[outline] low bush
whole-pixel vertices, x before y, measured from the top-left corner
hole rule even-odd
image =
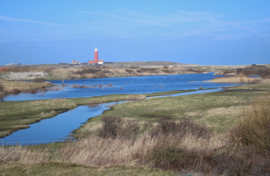
[[[157,68],[140,68],[140,72],[138,69],[137,71],[138,73],[147,72],[152,73],[156,73],[160,70]]]
[[[36,89],[32,89],[28,91],[30,94],[34,94],[38,93],[38,90]]]
[[[140,127],[139,124],[131,120],[124,120],[120,118],[117,117],[105,116],[102,119],[103,125],[99,133],[99,137],[106,138],[111,138],[115,139],[116,137],[120,138],[129,139],[135,139],[135,136],[138,135]]]
[[[269,77],[270,75],[270,68],[265,66],[259,66],[254,64],[248,67],[242,68],[238,68],[236,72],[238,73],[236,74],[251,75],[255,75],[259,76],[263,78]]]
[[[130,69],[126,69],[125,71],[130,74],[134,73],[134,71]]]
[[[31,81],[37,83],[39,83],[47,81],[43,78],[36,78]]]
[[[188,134],[191,134],[200,138],[210,138],[210,137],[213,133],[210,129],[205,127],[201,125],[199,125],[188,119],[183,119],[178,122],[167,120],[160,119],[159,122],[160,125],[152,132],[152,135],[156,135],[160,134],[169,135],[171,134],[176,135],[180,138]]]
[[[246,146],[250,146],[254,147],[257,152],[263,152],[270,153],[270,96],[263,96],[265,97],[260,97],[256,99],[253,103],[251,108],[247,110],[243,113],[242,118],[238,127],[235,128],[231,133],[231,140],[235,143]]]
[[[88,69],[84,69],[76,71],[75,73],[80,75],[87,74],[97,74],[100,70],[101,69],[97,69],[87,68]]]
[[[4,88],[2,84],[0,84],[0,92],[4,92]]]
[[[21,91],[21,90],[14,88],[16,89],[12,89],[11,93],[17,95],[15,94],[19,94]]]

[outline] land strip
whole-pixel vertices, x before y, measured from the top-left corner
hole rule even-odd
[[[47,80],[54,80],[79,79],[91,78],[114,77],[142,76],[151,75],[161,75],[184,74],[200,73],[213,72],[218,72],[218,74],[227,73],[223,71],[228,70],[234,73],[237,68],[243,68],[247,65],[237,65],[233,66],[227,65],[209,65],[185,64],[170,62],[113,62],[111,63],[104,63],[103,66],[96,66],[88,65],[85,63],[81,65],[75,65],[62,63],[60,64],[48,64],[32,65],[10,66],[4,66],[4,70],[0,71],[0,79],[11,80],[31,80],[37,78],[43,78]]]

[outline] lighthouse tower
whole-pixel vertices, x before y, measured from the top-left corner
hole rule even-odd
[[[95,47],[94,54],[94,60],[98,62],[98,51],[97,47]]]
[[[98,51],[97,47],[95,47],[94,54],[94,60],[90,61],[88,61],[88,64],[91,65],[98,65],[96,64],[101,65],[103,64],[103,60],[99,60],[98,57]]]

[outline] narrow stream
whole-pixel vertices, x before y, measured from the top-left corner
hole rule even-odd
[[[17,145],[15,144],[22,145],[34,145],[46,143],[51,143],[59,141],[63,141],[69,138],[73,130],[78,129],[82,124],[86,123],[88,119],[101,115],[105,110],[109,110],[111,106],[115,105],[116,102],[106,103],[100,104],[96,107],[90,107],[86,105],[81,106],[58,115],[52,118],[42,120],[38,123],[30,124],[30,128],[19,130],[14,132],[10,135],[0,139],[0,145]],[[156,97],[179,96],[204,93],[222,91],[221,87],[216,89],[201,90],[190,92],[181,93],[168,95],[158,96],[154,96]],[[123,103],[127,101],[120,101],[117,104]]]

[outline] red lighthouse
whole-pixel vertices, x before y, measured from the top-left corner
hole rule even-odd
[[[98,51],[97,47],[95,47],[94,54],[94,60],[90,61],[88,61],[88,64],[91,65],[98,65],[96,64],[101,65],[103,64],[103,60],[98,60]]]
[[[94,54],[94,60],[98,62],[98,51],[97,47],[95,47]]]

